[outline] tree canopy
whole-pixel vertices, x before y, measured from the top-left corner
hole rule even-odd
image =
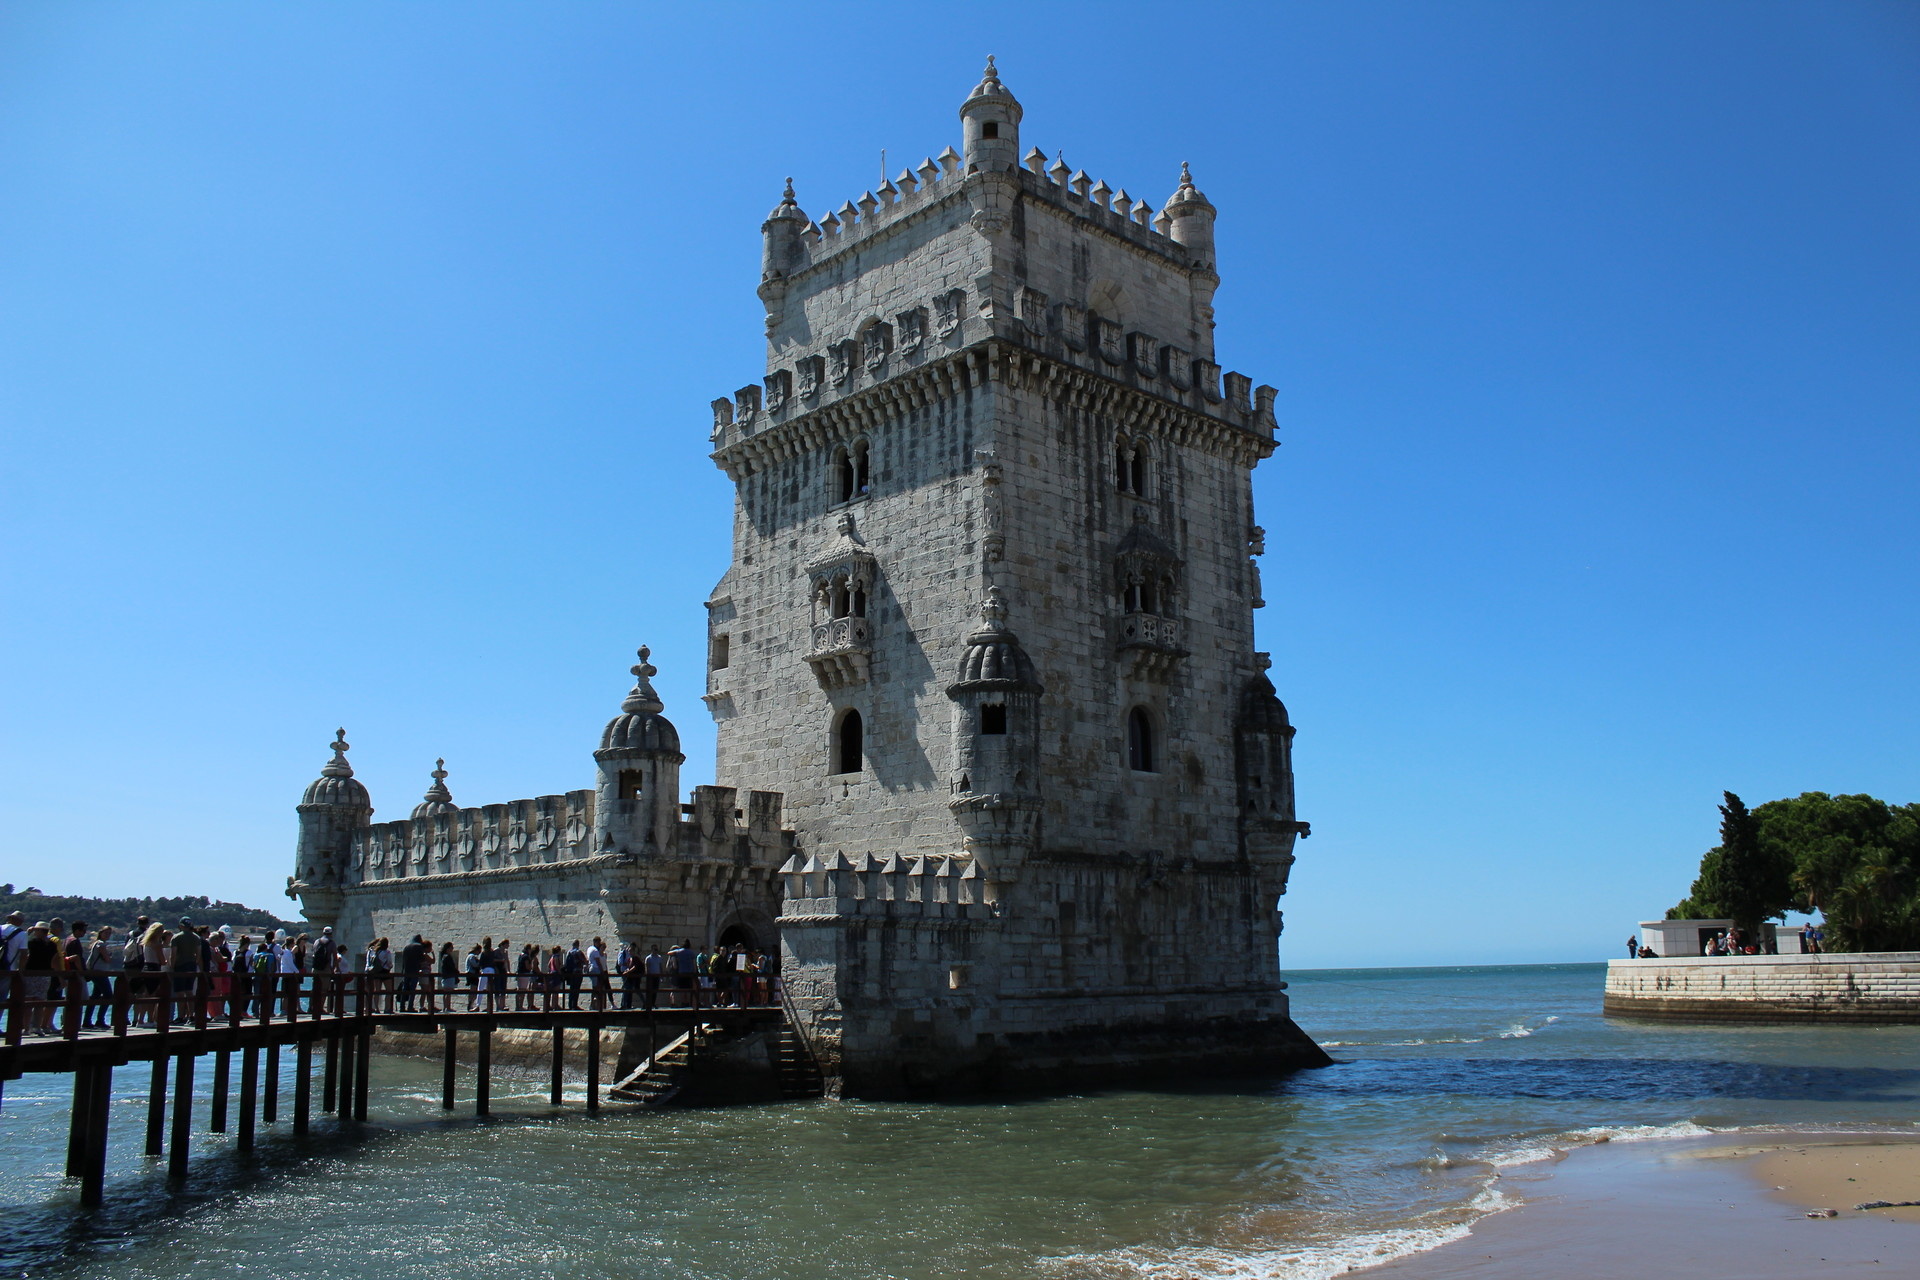
[[[1668,912],[1668,918],[1727,918],[1748,929],[1791,910],[1822,913],[1830,951],[1920,950],[1920,804],[1893,805],[1871,796],[1806,792],[1797,797],[1771,801],[1748,812],[1733,793],[1725,793],[1720,844],[1705,854],[1688,897]]]

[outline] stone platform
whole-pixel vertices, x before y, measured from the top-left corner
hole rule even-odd
[[[1920,1023],[1920,952],[1871,953],[1610,960],[1602,1009],[1608,1015],[1676,1021],[1740,1023]]]

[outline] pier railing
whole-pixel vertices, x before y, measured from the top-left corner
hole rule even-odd
[[[18,971],[0,975],[6,986],[2,1043],[12,1048],[45,1036],[77,1041],[88,1030],[123,1037],[134,1031],[165,1035],[178,1029],[379,1017],[383,1020],[414,1014],[427,1018],[456,1013],[560,1013],[781,1007],[785,998],[777,974],[739,975],[736,987],[702,986],[700,978],[687,975],[603,974],[502,974],[270,973],[144,970]]]

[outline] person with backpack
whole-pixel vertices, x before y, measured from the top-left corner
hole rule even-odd
[[[314,943],[310,957],[311,972],[314,976],[314,993],[308,1008],[317,1016],[332,1012],[336,984],[334,978],[337,944],[333,936],[332,927],[322,927],[319,939]]]
[[[652,946],[642,962],[644,985],[643,1001],[645,1010],[651,1013],[656,1007],[662,977],[665,967],[664,958],[657,943]]]
[[[563,972],[567,988],[567,1009],[579,1010],[579,996],[586,970],[586,958],[579,939],[575,939],[564,957]]]
[[[430,954],[430,949],[420,934],[414,934],[410,942],[402,948],[400,960],[399,1009],[404,1012],[414,1012],[417,992],[422,974],[427,970],[427,958]]]
[[[121,948],[112,943],[113,930],[103,925],[87,945],[82,966],[88,976],[90,995],[82,1025],[89,1028],[105,1028],[110,1026],[113,991],[113,974],[121,962]]]
[[[0,1007],[9,1007],[5,1003],[11,995],[14,972],[20,968],[20,958],[26,947],[29,939],[29,931],[22,912],[17,910],[8,914],[4,926],[0,926]]]
[[[635,1004],[636,989],[634,980],[637,972],[637,966],[632,945],[623,941],[618,952],[614,968],[621,985],[621,1009],[631,1010]]]
[[[515,1007],[517,1011],[529,1011],[538,1007],[535,1001],[535,988],[540,969],[540,954],[536,944],[529,943],[524,945],[515,960]]]
[[[469,949],[464,961],[464,969],[467,988],[468,1012],[477,1011],[481,989],[483,963],[480,946],[476,944]]]

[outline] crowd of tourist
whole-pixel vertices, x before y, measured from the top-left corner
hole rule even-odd
[[[485,938],[461,952],[453,941],[434,943],[417,934],[396,951],[384,936],[356,951],[335,938],[332,928],[290,936],[283,928],[256,936],[181,920],[175,930],[141,915],[127,931],[56,919],[29,924],[15,911],[0,928],[0,1008],[11,1008],[15,982],[26,1011],[22,1036],[60,1035],[55,1016],[79,1016],[81,1029],[112,1026],[115,976],[120,974],[131,1026],[206,1017],[312,1016],[342,1011],[350,985],[340,979],[358,972],[368,1012],[457,1010],[495,1012],[592,1009],[733,1008],[770,1004],[779,997],[778,957],[742,944],[655,944],[642,955],[625,942],[611,955],[603,938],[546,946]]]

